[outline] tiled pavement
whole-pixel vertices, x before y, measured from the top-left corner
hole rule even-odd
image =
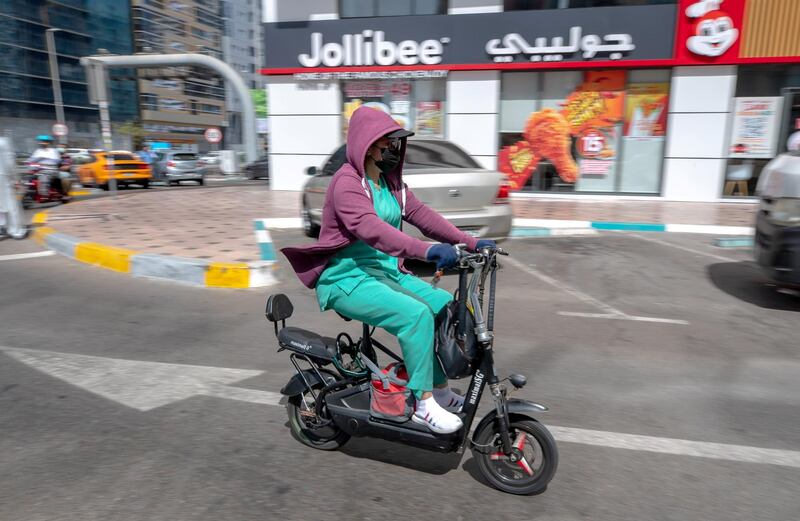
[[[227,262],[252,262],[260,259],[253,221],[260,218],[299,217],[299,192],[269,191],[263,186],[250,185],[200,189],[123,191],[116,198],[106,197],[92,199],[52,208],[48,213],[48,225],[57,231],[86,241],[130,249],[139,252]],[[633,200],[596,200],[525,198],[512,199],[515,217],[535,219],[717,225],[728,226],[753,226],[757,205],[750,203],[687,203]]]
[[[519,198],[513,198],[514,217],[521,218],[590,221],[677,224],[732,226],[754,226],[757,205],[750,202],[737,203],[671,202],[656,200],[613,200],[575,199]]]

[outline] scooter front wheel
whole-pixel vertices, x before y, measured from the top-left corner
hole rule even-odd
[[[502,443],[497,421],[487,423],[473,438],[475,446],[474,452],[481,475],[493,486],[504,492],[521,495],[539,494],[544,492],[555,474],[558,463],[558,453],[555,441],[549,431],[537,421],[530,419],[512,421],[509,430],[509,434],[512,444],[512,455],[503,454]]]
[[[322,450],[336,450],[347,442],[351,436],[341,430],[333,423],[324,426],[320,426],[325,420],[318,417],[315,412],[315,403],[314,396],[306,389],[303,394],[291,396],[287,403],[287,411],[291,430],[294,436],[302,443],[310,447]],[[318,394],[322,387],[314,389]]]

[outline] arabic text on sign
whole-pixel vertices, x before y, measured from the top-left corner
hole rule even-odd
[[[537,37],[534,41],[534,45],[530,45],[526,39],[517,33],[508,33],[501,39],[491,39],[485,46],[486,52],[492,57],[494,62],[510,62],[518,55],[525,55],[532,62],[546,61],[562,61],[565,55],[572,55],[581,50],[583,59],[591,59],[600,54],[608,54],[608,58],[612,60],[621,59],[625,53],[635,50],[636,46],[632,42],[632,36],[628,34],[607,34],[601,37],[593,34],[582,35],[583,29],[579,26],[572,26],[569,32],[569,44],[565,46],[563,37],[553,37],[549,45],[545,37]]]

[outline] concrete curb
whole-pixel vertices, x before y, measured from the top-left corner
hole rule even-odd
[[[590,221],[514,218],[512,222],[512,230],[510,237],[525,237],[583,235],[593,235],[599,230],[690,233],[725,235],[754,235],[754,228],[733,226],[645,223]],[[256,230],[281,229],[295,229],[302,228],[302,222],[300,218],[270,218],[266,219],[256,219]],[[267,234],[263,241],[272,242]]]
[[[690,233],[726,235],[754,235],[754,227],[707,225],[674,224],[590,221],[557,220],[545,219],[533,219],[515,218],[512,222],[513,228],[581,229],[609,230],[620,231],[659,232]]]
[[[142,253],[132,250],[84,241],[78,238],[57,232],[54,228],[46,225],[48,220],[47,211],[34,214],[33,224],[38,225],[33,230],[32,239],[41,245],[77,261],[122,273],[127,273],[134,276],[176,282],[201,287],[226,288],[245,288],[264,287],[277,282],[274,272],[277,266],[274,260],[270,260],[247,263],[227,263],[163,255]]]

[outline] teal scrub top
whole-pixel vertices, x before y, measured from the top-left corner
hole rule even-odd
[[[398,259],[376,249],[359,240],[337,253],[330,261],[318,280],[316,287],[317,297],[322,310],[328,309],[328,300],[334,285],[349,295],[367,276],[387,276],[397,281],[401,275],[398,265]],[[379,189],[371,180],[367,179],[371,189],[375,212],[381,219],[396,228],[400,229],[401,219],[401,210],[398,202],[391,192],[382,174],[379,180]]]

